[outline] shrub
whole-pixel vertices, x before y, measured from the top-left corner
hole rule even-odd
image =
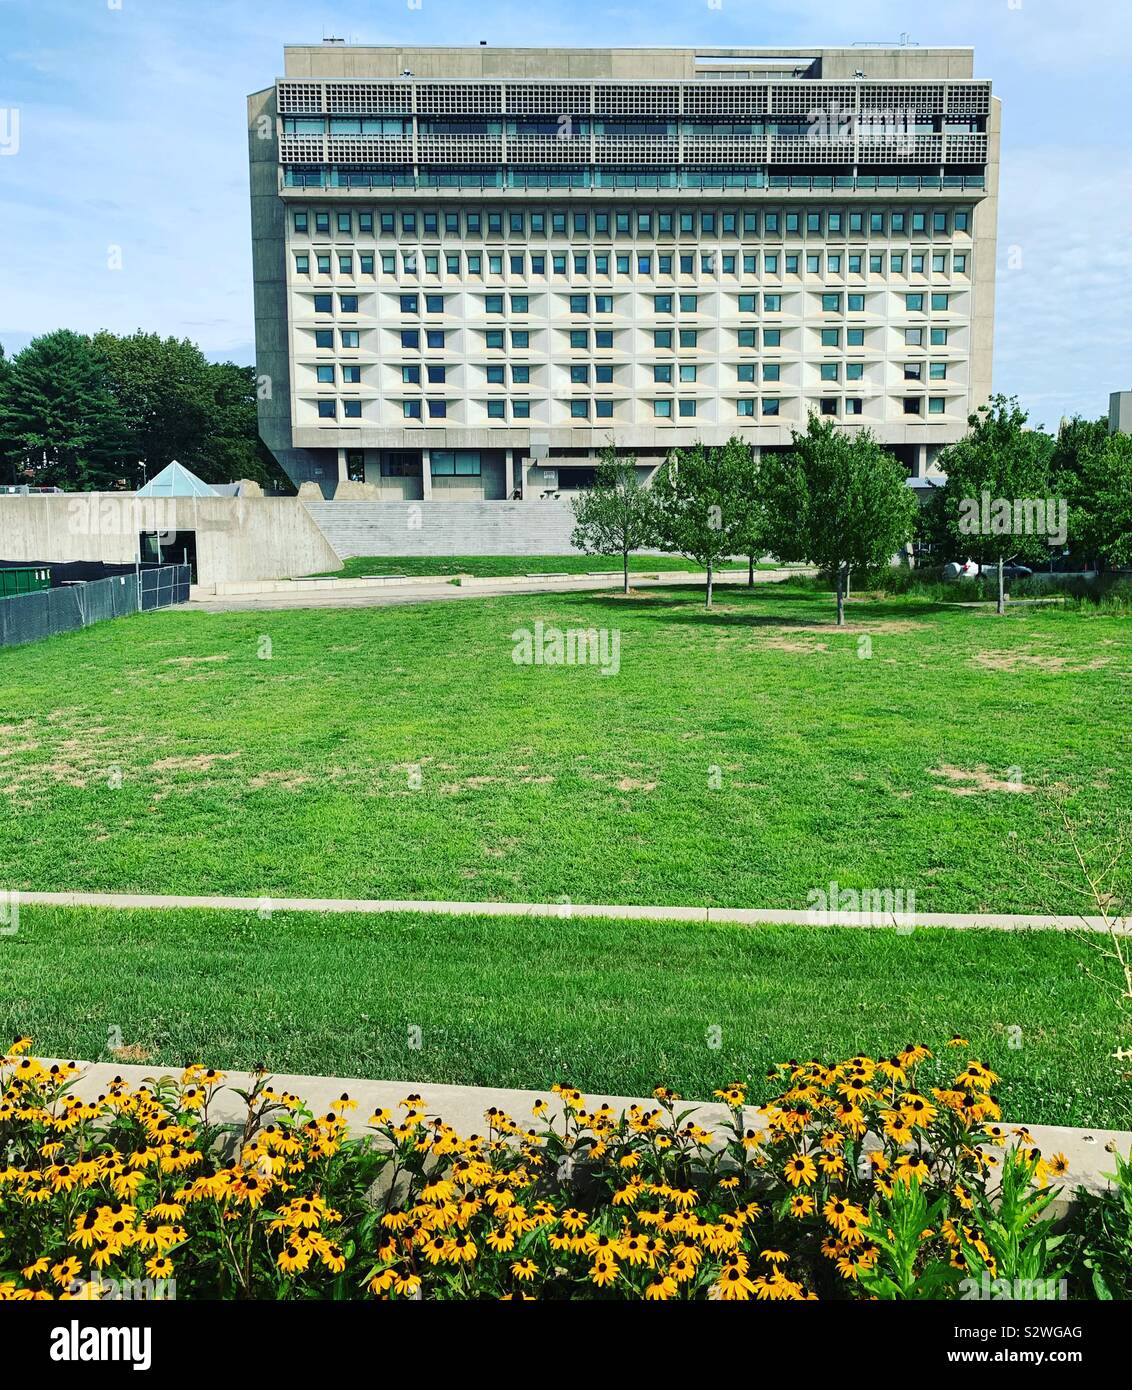
[[[320,1117],[260,1074],[246,1093],[243,1123],[218,1123],[213,1112],[225,1077],[198,1065],[135,1088],[118,1079],[94,1102],[75,1096],[76,1064],[47,1067],[31,1056],[26,1038],[0,1060],[0,1143],[8,1157],[0,1176],[0,1295],[21,1299],[104,1296],[109,1282],[175,1281],[178,1298],[380,1298],[767,1299],[956,1297],[965,1277],[1053,1278],[1056,1242],[1040,1218],[1064,1159],[1038,1154],[1025,1131],[1003,1132],[991,1071],[974,1058],[945,1068],[921,1045],[888,1057],[787,1063],[771,1069],[760,1127],[752,1127],[745,1086],[734,1082],[716,1092],[729,1118],[713,1134],[674,1093],[658,1087],[654,1106],[635,1105],[620,1116],[559,1085],[557,1113],[540,1100],[531,1127],[499,1111],[488,1111],[484,1136],[462,1138],[413,1095],[369,1117],[367,1137],[348,1138],[346,1117],[357,1104],[346,1094]]]

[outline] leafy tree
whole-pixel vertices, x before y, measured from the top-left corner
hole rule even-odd
[[[18,354],[6,376],[0,408],[0,433],[14,480],[23,479],[36,486],[58,486],[74,491],[120,487],[129,475],[130,439],[126,420],[108,384],[105,362],[87,338],[64,329],[35,338]]]
[[[1084,454],[1077,495],[1087,499],[1088,511],[1083,513],[1082,540],[1088,552],[1115,566],[1124,567],[1132,566],[1132,436],[1119,432],[1105,437],[1102,445]]]
[[[793,448],[788,452],[764,457],[761,468],[772,549],[783,560],[806,560],[835,574],[838,626],[844,626],[845,579],[850,568],[870,569],[885,564],[913,534],[918,505],[906,483],[904,468],[865,429],[853,435],[838,431],[833,421],[811,415],[806,432],[793,431]]]
[[[738,436],[732,436],[722,448],[731,455],[726,468],[737,480],[737,500],[740,514],[734,530],[734,541],[737,554],[745,554],[748,559],[748,587],[754,586],[755,564],[768,550],[769,534],[765,503],[760,489],[759,465],[750,446]]]
[[[650,493],[638,481],[635,456],[618,457],[615,447],[611,444],[602,451],[593,488],[579,495],[572,503],[576,522],[571,538],[574,547],[586,553],[606,556],[621,555],[623,562],[623,592],[629,593],[629,555],[649,544],[653,534]]]
[[[258,429],[255,368],[227,362],[209,364],[210,424],[200,460],[199,476],[206,482],[226,482],[246,479],[258,482],[266,488],[292,490],[293,486],[259,436]]]
[[[1109,436],[1107,416],[1091,421],[1078,416],[1062,422],[1052,448],[1049,466],[1050,476],[1049,489],[1054,498],[1066,499],[1068,506],[1068,539],[1073,550],[1081,552],[1081,559],[1099,556],[1093,525],[1093,501],[1092,488],[1086,478],[1087,466],[1091,457],[1106,446]]]
[[[969,418],[970,434],[941,452],[940,463],[948,478],[944,491],[943,520],[953,545],[981,564],[996,564],[998,577],[997,613],[1005,613],[1003,565],[1006,560],[1016,558],[1040,560],[1048,553],[1044,537],[1020,530],[1015,518],[1015,503],[1047,497],[1052,440],[1043,432],[1026,428],[1028,417],[1015,398],[996,395]]]
[[[93,338],[94,349],[102,354],[107,364],[107,380],[129,427],[134,458],[150,478],[174,459],[198,472],[208,457],[208,443],[213,427],[214,392],[209,363],[199,348],[188,340],[137,331],[126,337],[103,331]]]
[[[750,451],[741,441],[733,440],[719,449],[699,445],[675,452],[660,469],[652,485],[652,506],[658,546],[667,551],[683,554],[703,565],[706,571],[705,607],[712,607],[714,569],[719,560],[741,552],[749,534],[745,531],[750,515]]]

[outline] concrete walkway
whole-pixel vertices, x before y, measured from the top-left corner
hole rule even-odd
[[[380,607],[520,594],[545,594],[620,590],[623,582],[621,573],[534,577],[503,577],[496,579],[468,579],[458,586],[445,579],[409,580],[363,587],[345,580],[338,589],[332,579],[309,584],[297,581],[283,590],[279,584],[264,592],[197,594],[181,609],[220,612],[318,608]],[[670,571],[652,575],[630,573],[630,585],[635,590],[704,583],[703,572]],[[797,568],[755,571],[756,584],[777,582],[802,573]],[[714,577],[716,587],[747,584],[747,573],[737,571]]]
[[[217,895],[165,895],[141,893],[43,892],[17,890],[20,904],[135,909],[207,908],[251,912],[296,912],[370,914],[411,913],[564,919],[583,918],[696,922],[747,925],[770,924],[812,926],[879,927],[908,933],[918,926],[958,929],[1107,931],[1103,918],[1076,915],[927,913],[916,911],[908,921],[904,917],[879,919],[870,913],[830,912],[817,919],[809,910],[595,904],[483,902],[260,897]],[[1117,929],[1124,936],[1132,929],[1131,924],[1119,923]]]
[[[439,1115],[463,1135],[486,1134],[485,1112],[494,1105],[525,1127],[533,1122],[531,1106],[539,1097],[549,1103],[549,1117],[561,1129],[562,1105],[551,1092],[425,1083],[420,1081],[380,1081],[272,1073],[273,1084],[306,1100],[315,1114],[326,1114],[332,1102],[345,1093],[358,1102],[357,1109],[344,1115],[351,1133],[365,1133],[368,1118],[379,1106],[399,1115],[398,1103],[410,1094],[421,1094],[430,1115]],[[1069,1194],[1081,1185],[1098,1192],[1112,1186],[1105,1175],[1113,1169],[1112,1148],[1127,1154],[1132,1147],[1132,1132],[1052,1126],[1028,1126],[1031,1137],[1044,1154],[1064,1153],[1069,1161],[1069,1172],[1059,1185]],[[148,1079],[180,1075],[179,1069],[152,1065],[128,1065],[112,1062],[80,1063],[86,1070],[73,1089],[81,1096],[92,1098],[105,1092],[111,1079],[120,1076],[136,1087]],[[218,1092],[208,1117],[243,1122],[244,1104],[230,1087],[248,1090],[254,1078],[247,1072],[227,1072],[224,1090]],[[585,1093],[591,1110],[607,1102],[618,1116],[635,1103],[652,1110],[657,1104],[654,1098],[634,1098]],[[717,1131],[730,1117],[721,1103],[694,1103],[696,1122]],[[760,1111],[752,1106],[745,1109],[745,1123],[756,1130],[766,1128]],[[215,1057],[195,1059],[207,1065],[217,1065]],[[575,1078],[549,1078],[547,1083],[559,1079],[575,1085]]]

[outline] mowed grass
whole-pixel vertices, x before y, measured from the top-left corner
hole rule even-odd
[[[1125,615],[945,608],[914,599],[853,601],[847,631],[835,632],[829,595],[770,585],[720,589],[715,611],[704,613],[700,588],[620,594],[529,595],[407,607],[218,613],[171,611],[111,622],[43,643],[0,652],[0,888],[394,898],[699,904],[807,908],[810,890],[826,885],[913,891],[919,910],[1079,910],[1080,899],[1031,861],[1050,852],[1067,867],[1066,847],[1050,843],[1031,788],[1066,787],[1071,813],[1102,837],[1111,814],[1132,806],[1131,628]],[[594,666],[515,665],[513,634],[538,623],[619,632],[619,673],[607,676]]]
[[[1118,1007],[1081,969],[1089,948],[1065,933],[925,930],[787,928],[560,919],[527,920],[407,915],[370,916],[188,911],[139,912],[26,907],[16,936],[0,940],[0,1036],[30,1032],[42,1054],[179,1066],[196,1059],[213,1065],[440,1083],[507,1085],[543,1090],[562,1079],[593,1093],[645,1095],[662,1082],[697,1100],[737,1077],[760,1084],[770,1063],[793,1057],[879,1055],[918,1039],[939,1052],[956,1031],[1003,1077],[995,1092],[1013,1122],[1127,1125],[1127,1088],[1110,1053],[1119,1034]],[[410,1029],[420,1029],[420,1049],[410,1047]],[[110,1039],[120,1038],[124,1052],[109,1054]]]
[[[358,556],[348,558],[332,577],[350,578],[378,575],[436,576],[465,574],[474,577],[503,577],[552,574],[620,573],[623,569],[622,561],[617,558],[572,553],[567,555],[434,557],[410,556],[406,557]],[[630,570],[634,573],[660,573],[699,570],[698,566],[680,555],[637,555],[630,556]],[[747,568],[747,561],[736,561],[725,564],[725,569]],[[759,569],[776,568],[769,564],[758,564]]]

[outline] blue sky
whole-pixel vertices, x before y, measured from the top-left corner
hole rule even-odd
[[[1132,161],[1126,105],[1128,52],[1132,49],[1132,6],[1064,0],[945,0],[913,7],[893,0],[661,0],[534,5],[495,0],[343,0],[335,3],[247,0],[0,0],[0,147],[12,130],[9,111],[19,110],[19,150],[0,159],[0,340],[12,352],[36,334],[58,327],[128,331],[138,328],[192,337],[211,356],[253,361],[244,97],[280,74],[284,42],[318,42],[326,33],[372,43],[518,43],[536,46],[843,44],[899,40],[976,47],[976,76],[992,78],[1004,106],[995,386],[1020,396],[1036,422],[1052,426],[1066,413],[1103,414],[1110,390],[1132,387]],[[109,268],[110,247],[120,247],[121,268]]]

